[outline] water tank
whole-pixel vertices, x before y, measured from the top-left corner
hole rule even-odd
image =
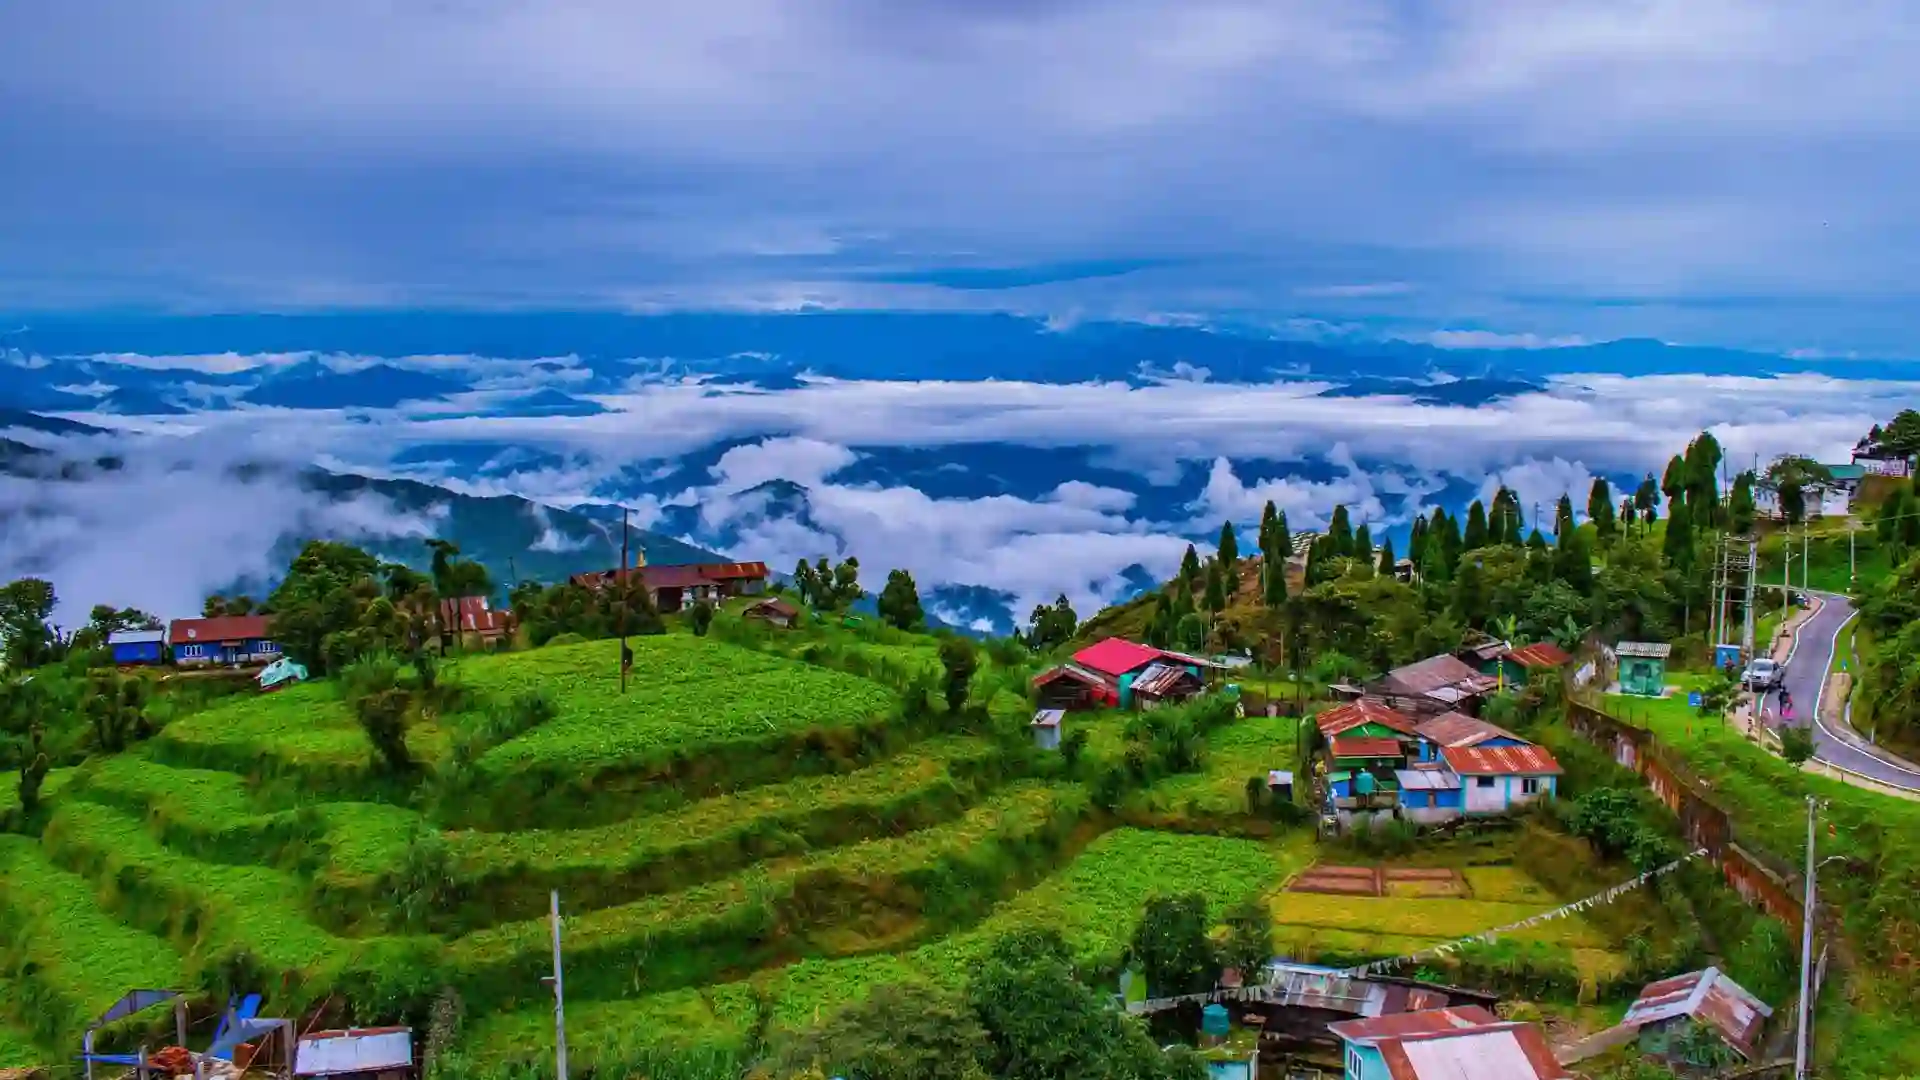
[[[1230,1033],[1230,1019],[1228,1011],[1222,1004],[1209,1004],[1203,1009],[1201,1027],[1203,1034],[1217,1038],[1223,1038]]]

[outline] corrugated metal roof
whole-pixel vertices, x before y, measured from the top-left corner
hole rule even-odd
[[[715,580],[707,575],[705,567],[694,565],[678,565],[658,566],[651,565],[637,569],[646,588],[650,590],[667,589],[679,589],[718,584]]]
[[[1527,745],[1507,747],[1478,746],[1474,747],[1442,747],[1442,755],[1448,766],[1461,775],[1558,775],[1562,770],[1552,753],[1541,746]]]
[[[1444,747],[1457,747],[1472,746],[1497,738],[1507,738],[1524,743],[1528,741],[1485,720],[1450,711],[1418,724],[1417,731],[1418,735]]]
[[[1425,791],[1456,790],[1461,786],[1459,775],[1444,769],[1408,769],[1395,771],[1396,779],[1403,790]]]
[[[1433,690],[1469,682],[1480,677],[1480,673],[1460,659],[1450,654],[1442,654],[1390,671],[1386,679],[1412,694],[1430,694]]]
[[[322,1076],[409,1068],[413,1062],[411,1029],[406,1028],[375,1028],[317,1032],[297,1040],[294,1073],[303,1076]]]
[[[1630,1007],[1621,1023],[1637,1026],[1685,1016],[1714,1027],[1743,1055],[1751,1058],[1755,1050],[1755,1041],[1764,1022],[1773,1010],[1713,966],[1703,970],[1649,984]]]
[[[1554,642],[1538,642],[1514,649],[1507,654],[1507,658],[1526,668],[1552,668],[1562,666],[1571,660],[1571,655]]]
[[[146,644],[159,643],[165,640],[166,635],[164,630],[124,630],[111,633],[107,640],[108,645],[129,644]]]
[[[1377,1044],[1392,1080],[1556,1080],[1567,1075],[1557,1063],[1538,1028],[1530,1024],[1505,1023],[1466,1030],[1413,1035],[1381,1041]]]
[[[768,576],[768,568],[764,562],[730,562],[732,563],[694,564],[706,577],[716,580],[744,580],[763,579]]]
[[[1497,1016],[1477,1004],[1426,1010],[1330,1024],[1328,1029],[1336,1036],[1346,1041],[1369,1042],[1383,1038],[1465,1029],[1498,1022]]]
[[[1354,736],[1350,737],[1337,737],[1330,740],[1331,754],[1336,759],[1370,759],[1403,757],[1404,753],[1399,742],[1393,738],[1380,737]]]
[[[1137,675],[1132,685],[1134,693],[1157,697],[1168,694],[1180,688],[1183,683],[1191,684],[1195,690],[1199,687],[1199,678],[1185,668],[1165,663],[1156,662],[1150,665]]]
[[[1671,645],[1667,643],[1656,643],[1624,641],[1615,644],[1615,655],[1644,658],[1666,658],[1671,653]]]
[[[1064,710],[1056,709],[1044,709],[1035,712],[1030,726],[1043,727],[1055,727],[1059,726],[1064,716]]]
[[[1265,982],[1274,995],[1275,1004],[1342,1012],[1361,1017],[1376,1017],[1445,1005],[1445,996],[1432,991],[1391,983],[1383,983],[1346,976],[1336,970],[1310,965],[1275,962],[1267,967]]]
[[[1268,776],[1268,782],[1270,786],[1283,785],[1291,785],[1293,778],[1292,772],[1288,770],[1270,770]]]
[[[769,612],[789,619],[799,616],[798,608],[784,600],[777,598],[770,598],[751,605],[746,609],[746,613],[751,614],[757,612]]]
[[[171,625],[168,639],[172,644],[237,642],[268,638],[269,617],[263,614],[175,620]]]
[[[1374,723],[1410,735],[1416,734],[1416,724],[1411,718],[1378,701],[1363,699],[1324,710],[1316,715],[1315,720],[1323,735],[1329,738],[1369,723]]]
[[[1158,650],[1117,637],[1110,637],[1074,653],[1072,659],[1084,667],[1115,677],[1137,670],[1160,659],[1163,654]]]
[[[1096,687],[1112,686],[1112,680],[1100,672],[1092,671],[1070,662],[1058,665],[1035,676],[1032,680],[1032,685],[1037,686],[1062,678],[1068,678]]]

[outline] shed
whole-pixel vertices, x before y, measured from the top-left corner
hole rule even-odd
[[[109,635],[107,642],[115,665],[158,665],[161,661],[165,632],[157,629],[149,630],[119,630]]]
[[[1475,1005],[1334,1023],[1329,1030],[1344,1043],[1345,1077],[1352,1080],[1556,1080],[1568,1075],[1557,1063],[1541,1030],[1536,1025],[1502,1020]]]
[[[1696,1065],[1712,1064],[1706,1061],[1688,1060],[1689,1056],[1699,1057],[1699,1047],[1682,1038],[1689,1024],[1710,1030],[1743,1058],[1754,1060],[1763,1027],[1773,1010],[1713,966],[1703,970],[1655,982],[1645,987],[1623,1018],[1622,1026],[1638,1027],[1640,1049],[1645,1056]]]
[[[1459,775],[1443,767],[1396,770],[1394,775],[1400,790],[1399,804],[1406,816],[1422,824],[1434,824],[1459,817],[1463,812],[1462,782]]]
[[[795,606],[782,599],[776,597],[763,600],[753,604],[743,611],[743,618],[759,620],[782,629],[790,628],[798,619],[799,611]]]
[[[294,1076],[344,1077],[356,1080],[401,1080],[414,1074],[414,1065],[411,1029],[404,1027],[373,1028],[319,1031],[300,1038],[295,1046]]]
[[[1189,668],[1163,662],[1156,662],[1149,665],[1133,678],[1131,685],[1132,695],[1142,709],[1151,709],[1164,704],[1191,699],[1203,691],[1202,678]]]
[[[1060,744],[1062,723],[1065,713],[1063,709],[1041,709],[1034,714],[1030,726],[1033,732],[1035,746],[1044,750],[1057,750]]]
[[[1112,680],[1075,662],[1066,662],[1033,677],[1032,685],[1040,705],[1045,708],[1068,709],[1088,709],[1119,703],[1119,689]]]
[[[1270,770],[1268,774],[1268,790],[1277,797],[1286,801],[1292,801],[1293,775],[1290,770]]]
[[[1672,648],[1668,643],[1621,641],[1615,647],[1615,654],[1618,660],[1618,680],[1623,693],[1643,696],[1662,697],[1665,691],[1665,667]]]

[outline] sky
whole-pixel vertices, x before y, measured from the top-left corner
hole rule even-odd
[[[1444,344],[1543,343],[1634,336],[1831,355],[1919,356],[1920,166],[1920,14],[1901,0],[1564,0],[1551,4],[1474,0],[650,0],[439,0],[425,3],[66,0],[0,5],[0,313],[117,307],[194,311],[417,306],[789,310],[805,306],[1014,311],[1058,317],[1210,318],[1347,327]]]

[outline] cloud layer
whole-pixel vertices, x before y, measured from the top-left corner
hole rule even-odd
[[[1010,308],[1049,314],[1238,312],[1268,319],[1316,318],[1473,342],[1655,335],[1705,341],[1912,352],[1917,214],[1914,54],[1920,34],[1906,4],[1877,0],[1836,8],[1800,0],[1572,0],[1545,6],[1494,0],[1409,5],[1405,0],[1119,0],[1111,3],[830,0],[798,7],[769,0],[341,3],[280,8],[223,0],[164,10],[132,0],[74,0],[0,10],[0,145],[34,168],[0,171],[0,302],[27,309],[126,301],[219,308],[467,303],[790,309],[802,306]]]

